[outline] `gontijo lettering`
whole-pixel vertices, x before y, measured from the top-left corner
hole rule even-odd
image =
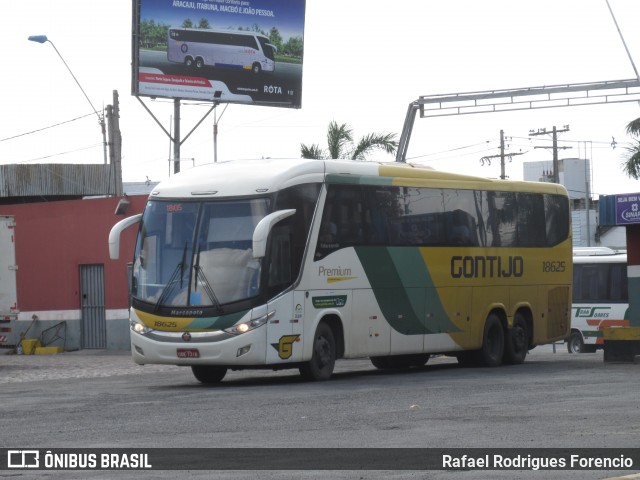
[[[523,277],[524,265],[523,257],[519,256],[510,256],[506,257],[496,256],[453,256],[451,259],[451,274],[452,278],[480,278]]]

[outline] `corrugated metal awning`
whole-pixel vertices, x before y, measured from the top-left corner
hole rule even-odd
[[[76,196],[103,195],[113,193],[115,179],[113,175],[109,175],[109,165],[97,164],[37,164],[31,165],[12,164],[8,165],[0,165],[0,197],[62,196]]]

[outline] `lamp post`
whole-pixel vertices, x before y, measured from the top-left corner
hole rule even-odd
[[[64,64],[67,69],[82,92],[84,96],[91,106],[92,109],[98,118],[99,124],[101,127],[103,142],[104,164],[107,165],[107,148],[106,129],[104,115],[100,115],[76,77],[54,44],[48,39],[46,35],[33,35],[28,37],[28,41],[33,41],[42,44],[47,42],[51,44],[53,48]]]

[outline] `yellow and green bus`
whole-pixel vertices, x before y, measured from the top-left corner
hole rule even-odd
[[[325,380],[332,376],[336,359],[370,358],[374,366],[385,370],[422,366],[435,354],[453,355],[464,365],[493,366],[522,363],[532,347],[565,339],[570,331],[572,256],[569,202],[566,190],[557,184],[494,180],[441,172],[408,164],[333,160],[271,159],[223,162],[191,169],[162,182],[152,191],[143,214],[123,220],[113,227],[109,240],[112,257],[117,258],[121,230],[140,223],[132,266],[130,325],[132,359],[139,364],[170,364],[190,366],[196,378],[203,383],[219,383],[229,369],[262,368],[297,368],[308,379]]]

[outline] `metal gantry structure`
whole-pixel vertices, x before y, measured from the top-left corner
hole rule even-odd
[[[396,158],[396,162],[406,162],[407,151],[416,116],[419,112],[421,118],[525,110],[536,110],[546,108],[553,108],[640,101],[640,78],[633,79],[534,87],[422,96],[409,104],[398,147]]]

